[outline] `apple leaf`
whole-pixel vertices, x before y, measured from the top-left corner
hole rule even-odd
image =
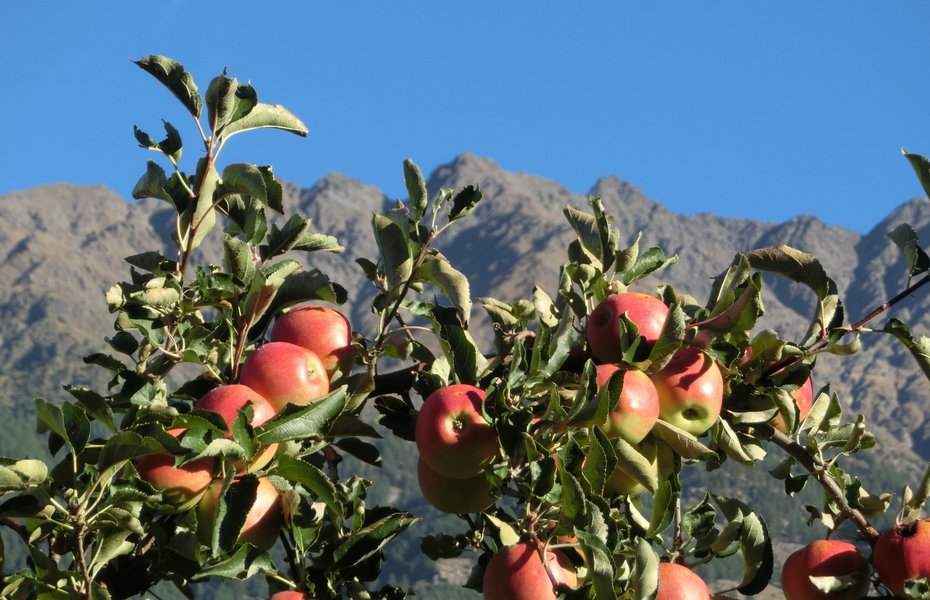
[[[417,275],[421,278],[433,284],[451,301],[459,316],[461,322],[466,328],[469,322],[472,304],[470,294],[469,281],[465,275],[453,267],[447,258],[437,251],[432,250],[424,259]]]
[[[750,443],[751,438],[743,439],[731,426],[725,419],[718,419],[712,430],[711,437],[714,447],[720,449],[730,458],[742,464],[750,467],[763,458],[765,453],[760,446]]]
[[[258,102],[245,116],[231,122],[223,128],[222,137],[227,139],[236,134],[245,131],[263,128],[270,128],[283,130],[304,137],[308,135],[309,131],[305,124],[298,118],[282,106],[277,104],[273,105]]]
[[[902,154],[910,163],[925,193],[930,197],[930,160],[923,156],[918,154],[911,153],[902,148]]]
[[[658,590],[658,572],[659,560],[651,544],[642,538],[637,538],[636,544],[635,567],[632,580],[635,600],[655,600]]]
[[[743,558],[744,568],[744,575],[738,590],[744,595],[754,595],[766,588],[772,576],[774,565],[774,561],[771,540],[764,519],[744,503],[739,500],[715,496],[714,499],[726,518],[731,522],[741,520],[742,524],[740,531],[740,550]]]
[[[678,261],[678,256],[667,257],[662,249],[657,247],[653,247],[638,256],[632,266],[623,272],[622,280],[624,284],[628,286],[634,282],[652,273],[665,268]]]
[[[153,161],[148,161],[146,172],[138,181],[135,185],[131,193],[134,199],[158,198],[175,205],[174,199],[165,189],[165,184],[166,174],[162,167]]]
[[[422,538],[420,546],[421,552],[434,561],[446,558],[458,558],[466,550],[470,547],[468,538],[462,534],[453,536],[445,534],[429,535]]]
[[[562,211],[575,233],[581,246],[596,269],[601,270],[603,266],[603,258],[605,253],[597,221],[594,215],[581,211],[570,206],[566,206]]]
[[[719,458],[716,453],[702,443],[693,435],[675,426],[660,419],[656,423],[653,428],[651,434],[662,440],[670,446],[674,451],[684,459],[694,459]]]
[[[411,514],[406,512],[397,512],[388,515],[355,531],[333,551],[333,560],[340,569],[347,569],[364,561],[378,552],[389,542],[413,524],[419,520]]]
[[[190,219],[187,224],[189,228],[187,233],[190,237],[188,244],[188,249],[192,250],[199,247],[216,222],[216,213],[214,203],[214,193],[219,182],[219,175],[213,165],[209,167],[201,176],[198,187],[198,193],[193,212],[189,216],[190,206],[185,213],[185,220]]]
[[[34,403],[37,422],[37,432],[42,433],[50,430],[54,435],[49,437],[49,449],[54,455],[62,444],[66,444],[74,456],[79,455],[84,449],[90,438],[91,430],[89,421],[85,413],[70,401],[59,405],[51,403],[38,397]]]
[[[325,435],[331,422],[339,416],[344,408],[347,398],[346,387],[342,386],[321,399],[315,400],[308,406],[300,407],[291,404],[274,418],[256,429],[256,440],[260,443],[265,444],[312,437],[319,437]]]
[[[375,214],[372,219],[375,240],[379,250],[387,283],[392,293],[399,294],[401,288],[411,277],[413,269],[413,263],[406,234],[396,223],[386,216]]]
[[[621,438],[615,438],[612,442],[617,458],[616,467],[641,484],[653,495],[657,492],[659,484],[656,469],[652,462],[635,447]]]
[[[410,159],[406,159],[403,164],[405,182],[411,206],[413,209],[413,217],[414,221],[419,221],[425,213],[428,206],[428,194],[425,180],[419,167]]]
[[[193,78],[179,62],[164,56],[156,55],[147,55],[134,63],[153,76],[169,89],[181,102],[194,117],[199,119],[202,112],[202,99]]]
[[[579,541],[588,566],[589,576],[592,583],[592,593],[591,597],[596,598],[612,599],[617,597],[612,586],[615,574],[615,568],[610,551],[605,543],[599,536],[576,527],[574,532]],[[593,508],[588,511],[593,513]]]
[[[43,461],[31,459],[13,459],[0,457],[0,492],[23,491],[36,487],[46,481],[49,473],[48,468]]]
[[[469,185],[464,188],[452,198],[452,205],[449,209],[448,216],[450,223],[467,215],[475,208],[482,198],[482,194],[479,188],[473,185]]]
[[[151,150],[160,152],[167,156],[173,164],[177,165],[181,158],[182,154],[182,140],[179,131],[167,121],[162,121],[166,132],[166,136],[163,140],[156,142],[146,133],[137,127],[134,127],[135,136],[141,147]]]
[[[901,251],[907,263],[909,271],[909,276],[916,276],[930,269],[930,258],[920,246],[916,230],[910,224],[902,223],[896,227],[893,231],[888,234]]]
[[[202,581],[214,578],[218,578],[234,580],[243,580],[263,574],[277,574],[278,572],[268,552],[263,551],[245,543],[229,558],[197,570],[191,577],[191,581]]]
[[[914,358],[926,377],[930,378],[930,338],[923,336],[916,338],[912,335],[908,326],[898,319],[892,318],[886,324],[880,331],[891,334],[904,344]]]
[[[611,442],[599,427],[591,427],[591,438],[583,468],[583,475],[593,493],[602,496],[605,483],[617,465],[618,459]]]
[[[274,474],[293,482],[299,483],[325,504],[334,519],[339,520],[345,518],[344,509],[339,500],[338,491],[333,483],[322,470],[304,460],[282,453],[277,457],[274,469]]]
[[[653,499],[652,512],[645,535],[651,537],[665,530],[672,522],[674,518],[676,501],[680,498],[681,488],[680,482],[677,476],[659,480]]]

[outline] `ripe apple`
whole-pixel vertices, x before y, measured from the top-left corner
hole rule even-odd
[[[238,538],[238,543],[248,543],[262,550],[268,550],[274,545],[282,525],[281,499],[277,490],[268,478],[258,478],[255,501],[249,511]],[[209,545],[216,515],[217,505],[224,482],[217,480],[203,496],[197,506],[198,522],[198,531],[202,543]]]
[[[883,532],[874,546],[872,554],[872,562],[881,582],[899,597],[906,598],[904,586],[906,579],[930,577],[930,519],[924,519],[907,526],[899,526]]]
[[[175,466],[176,457],[172,454],[157,453],[142,456],[136,466],[140,477],[161,493],[166,502],[175,506],[178,512],[189,510],[198,502],[213,479],[214,461],[213,457],[204,457],[185,463],[179,467]],[[172,429],[167,432],[175,437],[183,435],[184,429]]]
[[[628,319],[637,326],[639,334],[650,344],[654,344],[659,337],[668,314],[668,308],[660,299],[641,293],[627,292],[610,296],[597,305],[588,317],[586,335],[591,353],[600,362],[611,363],[620,360],[622,351],[619,330],[619,322],[621,315],[626,314]]]
[[[808,377],[803,384],[791,392],[791,395],[794,399],[798,407],[798,422],[803,421],[809,413],[813,404],[813,386],[812,379]],[[783,433],[788,433],[784,419],[781,413],[777,413],[771,422],[772,426]]]
[[[665,368],[653,375],[652,379],[658,393],[661,419],[696,436],[703,434],[716,422],[722,407],[724,383],[720,369],[712,359],[697,348],[688,347],[678,350]]]
[[[415,433],[416,443],[422,460],[435,471],[444,476],[459,479],[469,479],[479,475],[498,453],[498,442],[495,430],[482,416],[481,408],[485,395],[483,390],[467,384],[454,384],[436,390],[426,398],[418,414]]]
[[[658,592],[655,600],[710,600],[710,593],[703,579],[686,566],[675,563],[659,563]]]
[[[656,388],[651,379],[644,372],[634,369],[625,369],[620,397],[617,404],[600,427],[608,437],[619,437],[632,444],[637,444],[648,435],[659,416],[659,401]],[[621,368],[618,364],[604,364],[597,366],[596,382],[599,389],[608,381],[610,375]]]
[[[867,595],[869,587],[869,567],[868,560],[852,543],[836,540],[816,540],[790,555],[784,563],[781,581],[786,600],[857,600]],[[819,590],[809,578],[813,577],[850,577],[855,580],[852,585],[844,590],[830,593]]]
[[[425,499],[434,507],[443,512],[454,514],[474,513],[483,511],[494,504],[494,499],[490,492],[490,487],[488,481],[483,473],[469,479],[458,479],[445,476],[430,468],[421,458],[418,462],[418,480],[421,491]]]
[[[292,343],[310,350],[319,356],[330,378],[338,370],[344,375],[349,374],[354,363],[355,353],[351,345],[352,333],[350,322],[342,313],[329,307],[309,304],[292,309],[277,318],[271,332],[271,340]]]
[[[298,591],[288,590],[275,593],[275,594],[268,598],[268,600],[305,600],[309,598],[305,593]]]
[[[270,402],[276,413],[282,411],[287,404],[306,405],[329,393],[329,379],[320,358],[313,352],[302,347],[286,342],[270,342],[261,346],[249,355],[242,366],[240,377],[240,383],[252,389]]]
[[[645,486],[630,475],[618,465],[614,470],[605,483],[605,493],[616,495],[623,495],[627,496],[640,494],[646,490]],[[637,446],[637,450],[650,462],[651,469],[658,477],[658,449],[653,437],[647,437]]]
[[[502,549],[491,558],[485,570],[483,581],[483,595],[485,600],[556,600],[556,595],[552,583],[543,565],[536,547],[532,542],[526,541]],[[552,572],[557,583],[573,590],[578,584],[576,575],[568,558],[560,550],[549,550],[546,555],[546,562]]]
[[[266,399],[247,386],[240,384],[220,385],[207,393],[194,405],[195,409],[209,410],[220,414],[226,423],[229,432],[226,437],[232,438],[231,429],[240,409],[251,403],[253,412],[253,416],[249,424],[253,427],[257,427],[263,424],[275,416],[276,411]],[[251,462],[236,461],[234,465],[237,471],[256,472],[268,464],[277,450],[278,444],[271,444],[257,450],[254,454]]]

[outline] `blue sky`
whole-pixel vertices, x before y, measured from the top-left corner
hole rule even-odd
[[[898,204],[922,193],[899,149],[930,154],[930,76],[930,3],[915,0],[782,2],[691,1],[621,2],[488,1],[456,2],[190,2],[167,0],[160,2],[5,2],[0,9],[3,91],[0,101],[0,194],[52,182],[105,184],[126,198],[152,155],[136,146],[132,125],[159,135],[163,117],[182,130],[189,162],[199,153],[191,120],[171,95],[129,60],[157,52],[183,62],[202,89],[225,67],[240,80],[251,80],[262,101],[284,104],[311,128],[308,139],[268,131],[231,140],[224,159],[274,165],[277,176],[308,187],[328,172],[341,172],[377,186],[393,197],[403,197],[402,160],[410,156],[427,172],[465,151],[496,159],[503,168],[545,176],[584,194],[600,176],[615,175],[640,187],[650,197],[681,213],[708,212],[778,221],[803,213],[865,232]]]

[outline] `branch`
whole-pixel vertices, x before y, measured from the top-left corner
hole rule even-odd
[[[810,454],[806,448],[768,424],[758,424],[752,426],[763,438],[767,439],[784,450],[787,454],[796,459],[801,466],[811,473],[838,508],[842,517],[853,522],[859,531],[872,546],[876,542],[880,535],[878,531],[859,510],[851,507],[846,500],[843,491],[835,480],[829,473],[826,466],[820,463]]]

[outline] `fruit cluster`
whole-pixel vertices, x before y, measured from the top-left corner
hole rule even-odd
[[[269,341],[249,354],[241,366],[239,382],[219,385],[201,397],[193,406],[194,410],[210,411],[219,415],[226,425],[226,438],[231,438],[234,424],[245,409],[251,415],[247,426],[257,428],[275,417],[289,405],[305,406],[329,393],[332,381],[350,373],[354,359],[351,326],[346,317],[338,311],[321,305],[303,305],[287,312],[277,318]],[[179,457],[172,454],[155,453],[141,457],[136,466],[140,477],[161,493],[164,501],[180,513],[197,507],[199,536],[204,544],[209,544],[216,519],[218,501],[224,490],[224,471],[213,457],[202,457],[178,464]],[[278,451],[278,443],[253,448],[250,460],[231,460],[233,475],[228,486],[255,485],[254,500],[239,534],[238,543],[248,543],[265,551],[275,544],[282,522],[281,498],[269,479],[259,475]],[[183,439],[185,428],[174,428],[166,431],[179,440]]]

